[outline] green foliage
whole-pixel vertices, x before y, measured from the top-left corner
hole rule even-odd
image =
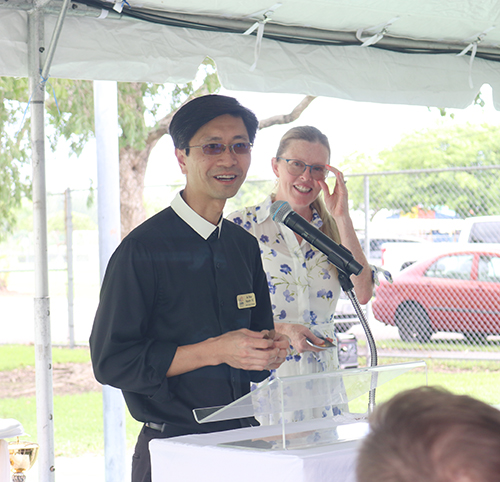
[[[49,139],[51,149],[55,152],[59,138],[63,137],[70,142],[70,148],[76,155],[80,155],[87,141],[94,136],[93,82],[81,80],[51,79],[47,88],[46,103],[47,123],[55,128],[50,130]]]
[[[192,82],[182,85],[176,85],[172,91],[171,96],[170,108],[171,112],[176,110],[186,101],[189,96],[195,97],[203,94],[219,92],[221,86],[216,67],[215,62],[211,59],[208,56],[203,62],[200,67],[197,78]]]
[[[130,147],[141,150],[145,147],[146,140],[149,129],[146,123],[145,115],[147,110],[144,98],[146,96],[153,97],[161,91],[161,86],[153,84],[139,83],[118,83],[118,102],[119,124],[121,129],[120,148],[125,147]],[[154,111],[158,108],[155,103],[152,108]]]
[[[26,79],[6,78],[0,78],[0,241],[4,238],[7,233],[11,232],[15,224],[15,217],[12,210],[20,206],[23,196],[30,196],[31,188],[28,169],[30,157],[30,151],[28,145],[29,138],[28,123],[22,117],[28,101],[28,89]]]
[[[224,211],[225,215],[229,215],[230,213],[262,202],[265,198],[271,194],[274,185],[274,181],[262,181],[247,179],[245,183],[243,183],[236,196],[227,201]]]
[[[395,147],[380,152],[377,159],[361,155],[347,160],[348,166],[355,166],[355,172],[389,172],[422,169],[443,169],[447,168],[496,165],[500,164],[500,130],[498,126],[470,124],[419,131],[406,136]],[[443,205],[455,211],[462,217],[473,215],[488,215],[500,213],[500,207],[486,198],[490,192],[500,192],[500,177],[487,171],[447,171],[433,174],[425,173],[410,176],[390,174],[370,177],[370,208],[373,214],[382,209],[396,209],[408,213],[415,205],[430,210]],[[364,205],[363,178],[351,178],[349,182],[350,198],[356,208]]]
[[[0,77],[0,241],[11,231],[16,222],[14,211],[21,203],[21,198],[31,196],[29,130],[29,110],[24,117],[29,98],[28,80],[8,77]],[[190,96],[195,96],[218,91],[220,86],[215,64],[211,59],[207,58],[200,67],[199,73],[195,81],[182,85],[162,85],[150,83],[118,83],[118,96],[119,125],[121,130],[120,148],[129,148],[140,151],[144,149],[149,132],[156,127],[162,118],[178,108]],[[69,141],[71,151],[80,156],[85,145],[94,135],[94,105],[93,82],[82,80],[50,79],[46,87],[46,124],[51,127],[46,130],[51,149],[55,150],[61,137]]]
[[[80,155],[87,141],[94,136],[94,103],[93,82],[80,80],[52,79],[50,83],[57,99],[57,105],[53,96],[47,95],[46,106],[49,124],[55,128],[50,138],[50,143],[52,150],[56,149],[59,137],[63,137],[70,142],[70,147],[73,153]],[[119,125],[121,130],[120,147],[132,147],[136,149],[144,149],[147,134],[150,128],[146,124],[145,116],[149,113],[154,115],[158,110],[160,98],[156,98],[164,91],[164,86],[150,83],[118,83],[118,103]],[[147,98],[151,102],[145,102]],[[49,86],[49,95],[51,90]]]

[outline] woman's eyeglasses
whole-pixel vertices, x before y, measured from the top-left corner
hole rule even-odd
[[[287,162],[287,169],[289,173],[295,176],[298,176],[304,173],[309,166],[311,177],[315,180],[324,180],[327,176],[329,172],[325,165],[321,164],[310,165],[305,163],[302,161],[294,159],[286,159],[282,157],[276,157]]]
[[[201,148],[205,155],[218,155],[225,152],[226,148],[230,148],[228,149],[235,154],[246,154],[250,153],[252,148],[253,144],[248,142],[239,142],[234,144],[212,143],[196,146],[188,146],[184,149],[197,148]]]

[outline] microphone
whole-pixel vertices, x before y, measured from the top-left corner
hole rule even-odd
[[[288,202],[280,201],[276,201],[271,205],[270,212],[273,220],[280,223],[284,224],[327,256],[329,261],[349,276],[353,274],[357,275],[362,271],[363,266],[355,260],[351,252],[343,246],[335,242],[325,234],[311,224],[299,214],[292,210]]]

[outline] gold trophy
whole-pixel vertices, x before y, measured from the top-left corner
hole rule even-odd
[[[38,444],[30,442],[19,441],[19,437],[16,442],[9,442],[9,452],[11,468],[13,473],[12,478],[12,482],[25,482],[26,476],[24,472],[30,469],[34,464],[37,458],[39,448]]]

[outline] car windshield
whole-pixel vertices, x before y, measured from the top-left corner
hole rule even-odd
[[[500,222],[478,222],[472,226],[470,237],[470,242],[475,243],[500,243]]]
[[[463,254],[461,255],[451,255],[440,258],[429,267],[425,273],[426,277],[451,279],[466,280],[470,280],[473,257],[473,254]]]

